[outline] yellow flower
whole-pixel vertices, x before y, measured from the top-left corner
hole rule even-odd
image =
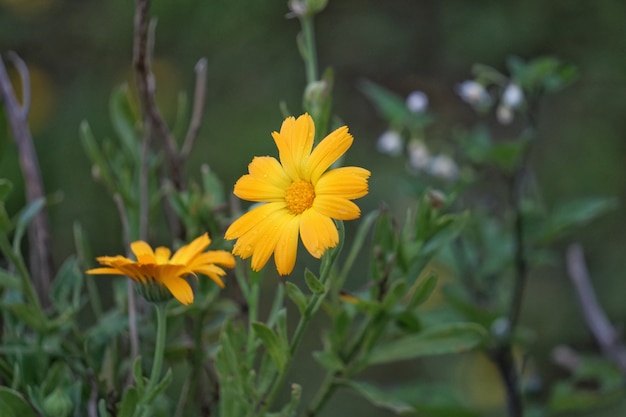
[[[229,240],[237,239],[232,252],[244,259],[252,256],[251,265],[254,270],[260,270],[267,262],[272,253],[278,271],[282,276],[291,273],[295,264],[299,235],[307,251],[316,258],[320,258],[326,249],[335,247],[339,240],[338,231],[332,219],[351,220],[360,217],[360,208],[350,200],[366,196],[370,171],[359,167],[344,167],[326,170],[347,151],[353,141],[346,125],[328,134],[312,151],[315,133],[314,121],[307,113],[296,119],[292,116],[284,120],[280,132],[271,133],[279,151],[280,162],[271,156],[255,157],[248,167],[249,174],[243,176],[235,183],[234,192],[241,199],[263,203],[237,219],[226,231],[225,238]]]
[[[160,288],[164,287],[179,301],[185,305],[192,303],[194,299],[191,287],[184,277],[188,275],[204,274],[223,288],[224,284],[221,278],[226,273],[221,267],[231,268],[235,266],[235,260],[231,253],[224,251],[204,251],[209,245],[211,241],[207,233],[206,233],[180,248],[170,258],[171,250],[165,247],[158,247],[154,251],[150,245],[143,241],[136,241],[131,244],[131,249],[138,261],[134,261],[122,256],[106,256],[98,257],[97,261],[105,267],[91,269],[86,272],[90,274],[101,274],[124,275],[135,281],[148,287],[155,285]]]

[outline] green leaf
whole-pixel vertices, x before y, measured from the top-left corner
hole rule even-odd
[[[37,417],[37,413],[32,408],[19,392],[4,386],[0,386],[0,410],[2,410],[2,417]]]
[[[16,229],[13,242],[13,247],[18,248],[21,244],[21,240],[26,231],[29,224],[37,214],[41,211],[45,204],[45,198],[41,197],[31,202],[19,213],[16,224]]]
[[[297,286],[289,281],[285,281],[285,288],[287,296],[295,303],[299,310],[301,315],[303,315],[306,309],[307,303],[307,298]]]
[[[80,296],[83,284],[83,275],[78,268],[77,260],[74,256],[70,256],[61,266],[51,286],[51,298],[57,310],[61,312],[66,310],[70,307],[77,311],[80,306]]]
[[[349,387],[358,393],[375,406],[388,410],[396,414],[402,415],[407,414],[411,414],[415,412],[414,407],[402,400],[394,397],[389,393],[387,393],[372,385],[366,383],[346,380],[341,382],[344,386]]]
[[[268,354],[274,363],[279,372],[283,371],[286,364],[287,357],[289,356],[289,351],[284,349],[275,333],[265,324],[261,322],[254,322],[252,325],[255,332],[265,347]]]
[[[101,398],[98,402],[98,417],[110,417],[109,413],[107,411],[107,407],[106,400],[103,398]]]
[[[326,289],[323,283],[307,268],[305,271],[305,280],[307,285],[312,293],[319,295],[323,294],[326,290]]]
[[[111,121],[123,147],[127,150],[132,161],[139,161],[140,156],[139,141],[136,129],[137,124],[137,120],[133,112],[128,94],[128,87],[126,85],[116,88],[111,96],[110,105]]]
[[[0,201],[5,202],[13,188],[13,184],[7,179],[3,178],[0,178]]]
[[[412,310],[416,308],[425,302],[430,296],[436,287],[438,279],[436,272],[430,272],[422,281],[418,283],[414,290],[410,300],[407,307],[407,310]]]
[[[139,396],[135,387],[128,387],[124,393],[117,417],[133,417],[139,401]]]
[[[7,288],[17,290],[21,290],[21,283],[20,278],[16,276],[3,269],[0,269],[0,288]]]
[[[144,379],[143,372],[141,364],[141,356],[137,356],[133,363],[133,373],[135,384],[137,388],[138,393],[143,393],[144,387]]]
[[[313,357],[329,372],[333,372],[343,370],[345,366],[343,362],[335,352],[326,350],[324,351],[319,351],[313,352]]]
[[[10,311],[20,320],[37,331],[46,332],[48,323],[46,318],[38,308],[30,304],[16,303],[7,304],[3,302],[0,306],[1,307]]]
[[[150,405],[154,400],[156,398],[165,391],[165,390],[171,383],[173,379],[173,376],[171,368],[167,370],[167,371],[163,378],[159,382],[153,389],[151,392],[147,393],[147,400]]]
[[[380,115],[391,124],[400,124],[410,117],[411,113],[407,108],[404,99],[398,95],[370,81],[365,80],[360,83],[361,90],[375,105]]]
[[[86,154],[87,154],[98,173],[99,178],[105,186],[110,194],[112,195],[118,192],[115,183],[114,177],[109,165],[106,157],[100,148],[93,134],[87,121],[83,121],[80,126],[79,131],[82,144]],[[125,194],[125,189],[120,188],[119,192],[123,195],[125,201],[129,201],[129,196]]]
[[[429,328],[422,332],[417,334],[405,336],[374,348],[367,361],[371,365],[418,358],[419,357],[462,352],[473,348],[481,344],[486,337],[486,333],[483,327],[473,323],[451,323]]]

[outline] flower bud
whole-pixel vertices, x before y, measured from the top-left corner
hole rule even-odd
[[[447,180],[455,180],[458,176],[458,168],[456,164],[452,158],[446,155],[437,155],[431,159],[428,169],[429,174],[442,179]]]
[[[503,104],[502,102],[497,108],[496,111],[496,117],[499,123],[506,125],[510,124],[513,120],[514,116],[513,111],[511,107]]]
[[[163,285],[159,283],[149,279],[142,282],[136,282],[136,288],[138,293],[145,299],[149,302],[155,303],[166,302],[173,298],[172,293]]]

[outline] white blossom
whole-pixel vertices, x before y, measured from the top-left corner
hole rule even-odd
[[[513,109],[509,106],[508,106],[503,103],[502,103],[497,107],[496,112],[496,117],[499,123],[506,125],[510,124],[513,120],[514,116]]]
[[[479,83],[475,81],[471,80],[466,80],[457,86],[456,90],[460,97],[466,102],[474,106],[478,106],[487,105],[491,103],[491,98],[489,94],[485,88]]]
[[[446,155],[437,155],[431,159],[430,163],[428,167],[428,171],[430,175],[441,178],[447,180],[455,180],[458,176],[458,169],[457,165],[454,160],[450,157]]]
[[[524,99],[524,95],[522,90],[517,84],[513,83],[509,83],[503,92],[501,100],[504,104],[512,109],[519,107],[522,103]]]
[[[407,148],[409,165],[416,170],[422,170],[427,168],[430,162],[431,157],[428,149],[424,142],[417,139],[413,139],[408,143]]]
[[[391,130],[387,130],[378,138],[377,145],[377,149],[379,152],[393,156],[398,156],[402,154],[403,150],[403,140],[401,136],[397,131]]]
[[[410,112],[415,113],[415,114],[424,112],[427,109],[429,100],[427,95],[421,91],[417,90],[412,92],[407,96],[406,101],[406,105]]]

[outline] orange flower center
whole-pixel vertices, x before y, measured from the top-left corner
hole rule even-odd
[[[287,205],[287,209],[293,214],[297,215],[312,207],[316,195],[314,187],[311,183],[300,180],[292,183],[286,190],[285,199]]]

